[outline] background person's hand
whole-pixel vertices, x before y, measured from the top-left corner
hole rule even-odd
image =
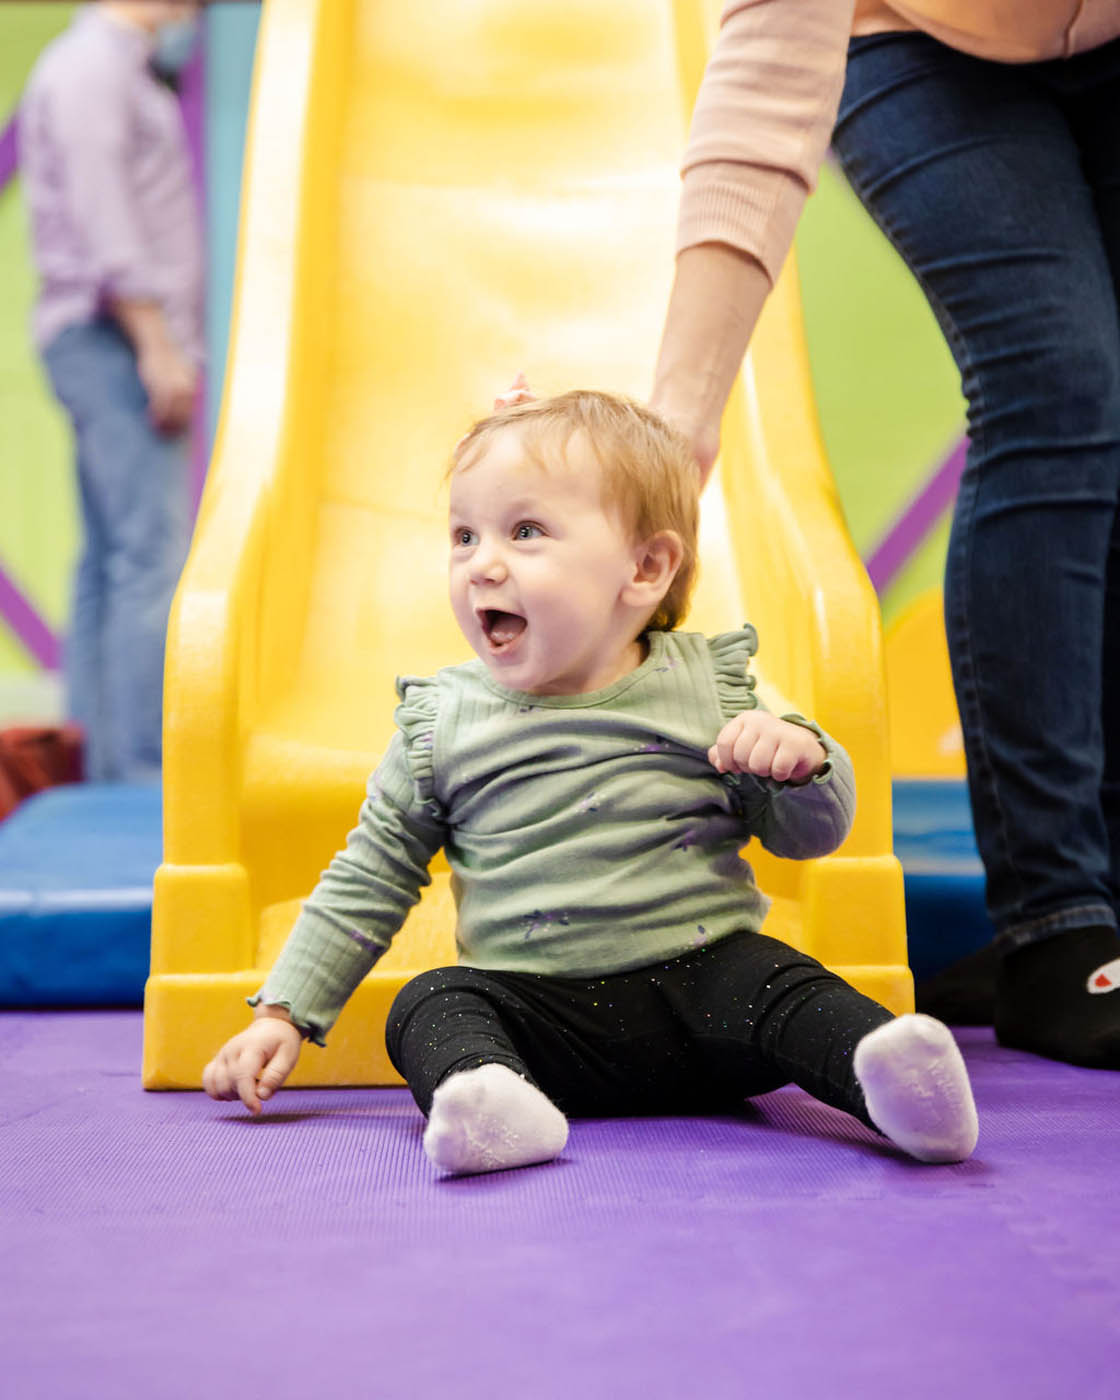
[[[286,1018],[267,1014],[259,1016],[248,1028],[228,1040],[203,1070],[203,1088],[213,1099],[229,1101],[239,1098],[254,1116],[261,1112],[262,1101],[271,1097],[282,1085],[296,1064],[302,1047],[302,1038],[297,1028]]]
[[[784,782],[801,782],[815,775],[827,760],[826,751],[811,730],[776,717],[763,710],[749,710],[740,713],[725,725],[708,753],[709,762],[721,773],[748,773],[757,777],[767,777]]]
[[[149,399],[149,416],[154,427],[160,432],[169,436],[177,436],[189,427],[193,416],[198,382],[197,367],[170,343],[145,348],[138,354],[137,369]]]

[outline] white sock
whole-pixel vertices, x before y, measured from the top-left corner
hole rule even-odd
[[[451,1075],[436,1089],[422,1146],[434,1165],[446,1172],[460,1174],[494,1171],[548,1161],[558,1156],[568,1141],[568,1120],[540,1090],[502,1063],[489,1063]]]
[[[907,1014],[887,1023],[863,1037],[854,1051],[854,1070],[864,1092],[869,1115],[877,1127],[902,1150],[923,1162],[955,1162],[967,1159],[975,1148],[978,1135],[978,1119],[966,1068],[950,1030],[940,1022],[924,1014]]]

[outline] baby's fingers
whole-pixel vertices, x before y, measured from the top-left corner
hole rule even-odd
[[[745,732],[736,742],[734,749],[734,760],[739,772],[748,772],[757,777],[775,776],[773,767],[779,744],[778,736],[771,732]]]
[[[816,774],[827,760],[827,752],[815,735],[803,729],[787,726],[774,759],[772,776],[779,781],[800,783],[807,780]]]
[[[239,1051],[233,1075],[236,1094],[228,1097],[238,1097],[249,1111],[255,1115],[261,1113],[261,1103],[257,1092],[259,1079],[267,1058],[265,1051],[260,1046],[250,1047],[246,1046]]]
[[[290,1042],[285,1041],[277,1049],[265,1067],[260,1076],[257,1090],[259,1099],[264,1100],[270,1098],[283,1084],[298,1060],[301,1047],[300,1040]]]
[[[732,773],[740,771],[735,759],[735,747],[743,734],[744,716],[738,715],[723,727],[707,754],[710,763],[721,773]]]
[[[215,1100],[230,1100],[238,1097],[228,1058],[224,1050],[205,1066],[203,1073],[203,1086],[206,1093]]]
[[[781,783],[804,776],[810,771],[810,765],[800,745],[784,741],[777,745],[770,768],[770,776]]]
[[[780,730],[762,734],[756,740],[747,759],[743,763],[743,769],[758,777],[767,777],[782,783],[804,781],[816,773],[825,761],[827,752],[812,735],[789,735]]]

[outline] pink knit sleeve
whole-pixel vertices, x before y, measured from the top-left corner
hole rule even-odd
[[[754,256],[774,281],[786,255],[807,194],[813,188],[830,137],[843,84],[855,0],[730,0],[723,12],[720,31],[699,92],[683,165],[684,179],[678,229],[677,251],[705,241],[729,244]]]

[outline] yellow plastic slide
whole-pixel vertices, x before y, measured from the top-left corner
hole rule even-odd
[[[940,585],[925,589],[897,616],[885,635],[885,661],[890,699],[890,740],[891,768],[894,778],[962,782],[966,773],[962,734],[951,674]]]
[[[262,16],[246,162],[237,287],[225,399],[198,528],[173,611],[168,650],[165,731],[165,855],[155,885],[152,967],[145,1009],[144,1083],[151,1088],[195,1087],[213,1050],[248,1020],[244,999],[258,987],[305,896],[355,820],[367,776],[391,733],[397,673],[426,673],[469,655],[446,606],[443,472],[453,442],[521,368],[540,394],[583,385],[646,396],[671,276],[679,157],[712,23],[712,5],[629,0],[429,0],[415,7],[370,0],[269,0]],[[768,928],[814,953],[899,1012],[910,1006],[901,872],[891,852],[890,796],[879,619],[875,599],[847,536],[815,429],[793,267],[772,302],[727,421],[723,465],[704,496],[704,575],[689,626],[715,632],[751,619],[760,628],[763,693],[788,694],[843,740],[855,758],[861,793],[857,825],[838,856],[802,864],[757,860],[760,881],[777,897]],[[381,1041],[386,1009],[404,979],[453,955],[454,914],[444,869],[340,1020],[325,1051],[307,1050],[293,1083],[396,1084]]]

